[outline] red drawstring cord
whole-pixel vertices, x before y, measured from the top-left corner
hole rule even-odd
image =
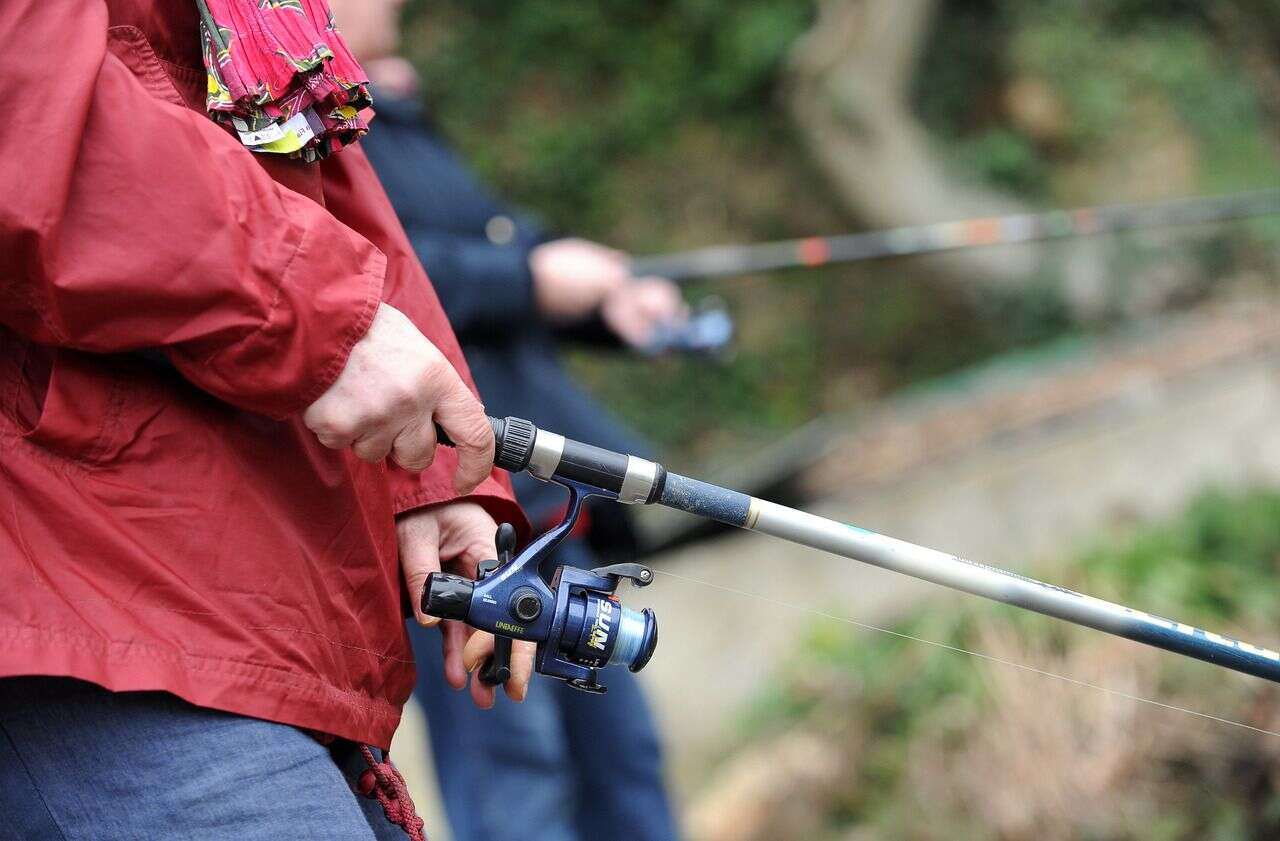
[[[383,809],[388,821],[402,828],[411,841],[427,841],[424,822],[417,814],[404,778],[391,762],[389,752],[384,752],[382,761],[378,761],[368,745],[360,745],[360,750],[369,768],[362,773],[358,782],[359,793],[367,797],[376,797]]]

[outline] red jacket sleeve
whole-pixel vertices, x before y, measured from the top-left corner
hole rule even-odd
[[[10,189],[0,208],[0,323],[35,341],[101,353],[163,346],[186,377],[218,397],[257,412],[280,418],[305,408],[338,377],[352,345],[365,333],[380,299],[385,267],[384,255],[315,202],[274,182],[244,147],[204,115],[162,97],[108,48],[108,17],[102,0],[5,0],[0,5],[0,89],[5,92],[5,118],[0,133],[0,178]]]
[[[475,387],[453,331],[420,262],[371,164],[357,144],[323,161],[325,205],[386,254],[387,266],[384,300],[401,311],[444,353],[474,393]],[[416,475],[390,464],[388,476],[397,513],[453,499],[452,477],[458,463],[453,449],[438,447],[432,467]],[[528,534],[527,520],[515,501],[506,472],[496,469],[469,497],[484,505],[497,522],[512,522],[525,538]]]

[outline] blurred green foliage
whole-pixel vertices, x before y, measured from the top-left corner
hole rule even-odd
[[[412,38],[435,109],[448,130],[471,155],[476,164],[516,199],[537,208],[559,228],[600,236],[609,233],[627,196],[618,171],[620,161],[666,148],[677,132],[692,122],[712,122],[757,135],[769,119],[771,94],[787,51],[809,23],[812,12],[808,0],[674,0],[640,3],[629,0],[562,0],[534,3],[487,2],[413,3],[409,11],[419,37]]]
[[[890,634],[825,620],[816,626],[775,682],[743,716],[740,731],[747,742],[763,741],[794,727],[813,729],[845,739],[856,772],[825,805],[834,838],[854,826],[873,829],[875,837],[1003,839],[1017,841],[1037,834],[1000,834],[971,799],[923,802],[926,792],[954,788],[948,781],[927,778],[930,773],[990,773],[990,769],[962,767],[966,758],[1019,766],[1050,762],[1050,756],[1027,757],[1047,744],[1000,717],[1010,685],[991,680],[992,672],[1004,671],[1046,716],[1072,716],[1072,704],[1085,704],[1084,728],[1099,705],[1125,706],[1124,698],[1091,698],[1098,690],[1066,683]],[[1243,639],[1275,644],[1274,618],[1280,610],[1280,492],[1258,491],[1202,494],[1180,516],[1101,543],[1078,556],[1054,576],[1075,589],[1219,631],[1238,628]],[[1051,820],[1068,821],[1053,837],[1126,838],[1270,838],[1280,836],[1280,771],[1271,748],[1257,734],[1140,704],[1133,710],[1134,728],[1114,744],[1076,745],[1078,750],[1134,752],[1110,795],[1130,802],[1132,809],[1063,811]],[[1089,662],[1141,661],[1154,668],[1157,699],[1262,727],[1280,698],[1274,686],[1259,679],[1238,678],[1207,665],[1120,641],[1106,653],[1093,649],[1102,635],[1032,614],[958,595],[932,599],[889,628],[894,633],[991,654],[992,639],[1000,639],[1025,664],[1059,671],[1067,661],[1075,671],[1066,677],[1090,680]],[[1071,778],[1092,756],[1061,757],[1064,767],[1043,766],[1043,774]],[[1024,795],[1015,788],[991,793],[1015,803]],[[982,739],[999,745],[994,754],[973,752]],[[924,755],[941,760],[920,766]],[[1129,674],[1121,667],[1112,682]]]
[[[814,0],[564,0],[519,3],[410,0],[407,50],[421,69],[434,117],[488,180],[506,195],[543,215],[554,230],[597,238],[638,253],[856,229],[796,134],[781,103],[788,56],[816,15]],[[1265,109],[1259,61],[1272,68],[1280,34],[1280,7],[1268,0],[1043,0],[943,0],[918,72],[912,101],[957,173],[1040,203],[1061,205],[1272,185],[1276,180],[1275,136],[1280,114]],[[1029,295],[976,298],[930,279],[917,262],[896,261],[711,283],[691,291],[694,298],[715,292],[734,310],[740,325],[736,356],[720,363],[685,359],[651,361],[574,354],[571,365],[592,391],[677,460],[734,457],[733,446],[752,448],[824,412],[853,411],[893,389],[1076,329],[1050,277],[1038,278]],[[1202,261],[1205,274],[1233,265],[1238,243]]]
[[[926,122],[947,146],[958,170],[1032,198],[1068,203],[1094,200],[1071,175],[1074,167],[1100,163],[1117,156],[1140,157],[1182,140],[1190,147],[1191,171],[1166,173],[1167,184],[1132,185],[1153,195],[1177,189],[1216,192],[1254,188],[1276,182],[1275,123],[1280,114],[1265,112],[1258,62],[1274,62],[1274,51],[1280,44],[1280,6],[1248,0],[1159,0],[1047,0],[1033,4],[1014,0],[953,0],[942,5],[936,31],[917,80],[916,101]],[[1043,84],[1041,105],[1052,112],[1037,125],[1019,124],[1019,106],[1009,98],[1010,83],[1029,79]]]

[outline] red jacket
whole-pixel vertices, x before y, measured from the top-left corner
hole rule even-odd
[[[0,5],[0,89],[6,94],[0,144],[0,476],[0,675],[70,675],[117,690],[163,689],[197,704],[387,746],[414,680],[405,628],[393,515],[450,498],[455,457],[445,449],[421,476],[370,464],[320,446],[298,415],[333,382],[381,299],[402,309],[465,375],[463,359],[433,292],[370,166],[357,145],[317,165],[251,153],[202,113],[205,81],[193,0],[5,0]],[[474,495],[499,519],[520,519],[506,480],[495,474]],[[180,373],[127,352],[160,347]]]

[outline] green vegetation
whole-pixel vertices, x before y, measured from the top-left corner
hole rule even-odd
[[[936,647],[835,622],[818,624],[769,693],[743,719],[742,731],[749,742],[764,743],[784,732],[815,732],[843,752],[842,766],[852,770],[839,788],[814,799],[833,838],[861,826],[876,838],[953,839],[1127,838],[1194,839],[1275,838],[1280,831],[1280,740]],[[1259,642],[1277,642],[1274,618],[1280,610],[1280,493],[1262,490],[1241,494],[1205,493],[1179,517],[1097,546],[1054,575],[1074,588]],[[1272,730],[1280,724],[1280,692],[1272,685],[1014,609],[948,596],[932,600],[892,630],[1026,664],[1081,680]]]
[[[816,15],[813,0],[618,0],[511,3],[413,0],[409,50],[421,67],[435,117],[487,178],[503,192],[543,215],[553,229],[602,239],[638,253],[856,229],[809,157],[781,105],[788,55]],[[916,80],[915,107],[957,173],[1047,206],[1267,186],[1276,184],[1277,81],[1273,55],[1280,40],[1280,11],[1268,0],[1049,0],[950,0],[941,4]],[[709,284],[692,294],[724,297],[740,322],[737,354],[725,362],[573,357],[574,369],[607,404],[683,462],[719,453],[728,441],[756,445],[822,413],[855,409],[901,386],[1076,329],[1048,277],[1026,297],[977,298],[930,279],[919,262],[899,261]],[[1188,251],[1184,260],[1206,278],[1232,272],[1256,241],[1234,235]],[[1169,259],[1168,248],[1142,250],[1123,242],[1112,270],[1128,279],[1145,259]],[[1280,225],[1254,226],[1278,240]]]
[[[424,45],[425,81],[445,126],[481,168],[515,198],[541,211],[554,226],[596,236],[610,235],[631,201],[628,163],[652,155],[656,165],[680,135],[700,127],[713,127],[766,143],[776,119],[769,98],[787,50],[808,25],[812,12],[807,0],[684,0],[638,3],[625,0],[566,0],[552,3],[453,2],[421,4],[421,20],[410,43]],[[659,247],[664,241],[628,243],[633,247]]]
[[[1093,201],[1101,168],[1123,178],[1118,186],[1149,195],[1197,191],[1221,192],[1254,188],[1276,182],[1275,131],[1278,114],[1264,111],[1265,77],[1257,71],[1276,44],[1280,13],[1274,6],[1229,0],[1207,3],[1054,0],[1031,4],[1010,0],[970,0],[945,4],[918,83],[917,98],[924,119],[949,147],[958,169],[1032,198],[1067,204]]]

